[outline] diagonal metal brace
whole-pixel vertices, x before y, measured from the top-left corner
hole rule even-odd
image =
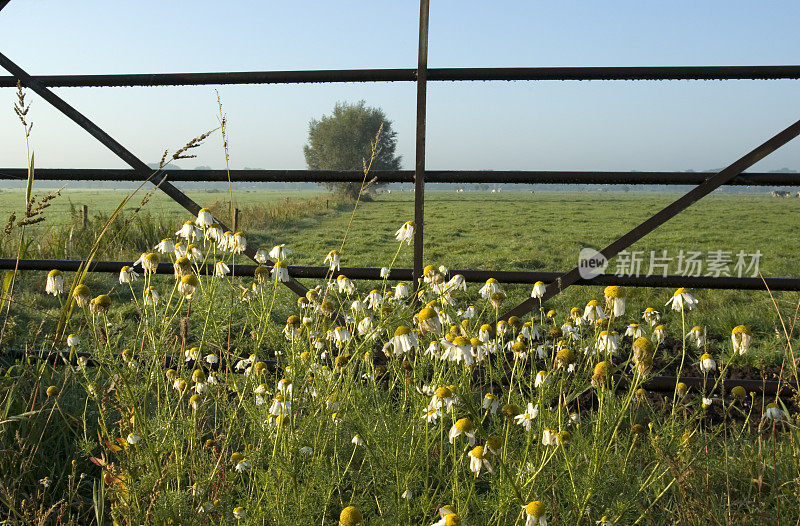
[[[76,123],[134,169],[144,181],[148,179],[169,196],[193,215],[197,215],[201,206],[176,187],[166,180],[166,175],[161,171],[155,172],[142,161],[81,113],[40,83],[2,53],[0,53],[0,65],[19,80],[21,84],[29,88]],[[304,296],[308,289],[293,278],[284,283],[299,296]],[[244,253],[249,257],[254,260],[256,248],[248,246]],[[229,230],[221,221],[220,225],[223,230]]]
[[[764,158],[800,134],[800,120],[794,123],[733,163],[708,179],[637,226],[603,249],[599,253],[609,260],[655,229],[719,187],[730,181],[752,165]],[[542,302],[553,297],[580,279],[579,267],[577,266],[546,286],[546,290],[542,298],[528,298],[520,304],[502,315],[501,319],[506,320],[512,316],[520,316],[531,311]]]

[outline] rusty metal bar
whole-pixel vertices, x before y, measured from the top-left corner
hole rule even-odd
[[[733,163],[643,222],[600,251],[600,254],[609,260],[658,227],[754,164],[767,156],[800,134],[800,119]],[[517,316],[527,313],[536,306],[559,293],[580,279],[580,270],[577,266],[547,285],[544,295],[541,299],[529,298],[503,315],[502,319],[506,320],[511,316]]]
[[[419,36],[417,78],[416,146],[416,153],[414,179],[414,219],[415,225],[413,255],[413,277],[414,291],[418,288],[421,282],[423,268],[424,230],[424,220],[426,129],[427,61],[428,50],[429,0],[420,0]]]
[[[464,184],[485,183],[508,184],[585,184],[630,185],[644,184],[657,185],[697,185],[706,180],[711,173],[653,171],[649,172],[583,171],[557,171],[425,170],[425,183],[457,183]],[[363,171],[283,170],[248,169],[244,170],[175,170],[168,167],[164,172],[170,182],[228,182],[228,173],[232,182],[363,182]],[[142,181],[139,172],[129,169],[96,169],[36,168],[36,180],[87,181]],[[773,172],[745,172],[726,182],[725,186],[800,186],[800,173]],[[414,170],[372,170],[370,175],[385,183],[414,183]],[[0,180],[27,180],[27,168],[0,168]]]
[[[142,180],[150,180],[169,196],[193,215],[197,214],[201,207],[186,195],[165,179],[167,175],[152,170],[143,162],[85,116],[30,76],[16,64],[0,52],[0,65],[19,79],[21,83],[32,90],[76,123],[139,173]],[[303,296],[308,291],[304,286],[292,278],[286,285],[298,295]],[[255,247],[248,246],[245,254],[253,260],[255,253]],[[220,221],[221,228],[226,229],[225,225]]]
[[[743,277],[679,276],[675,275],[661,276],[617,276],[613,274],[602,274],[590,280],[580,279],[574,284],[593,286],[617,285],[635,287],[661,287],[676,288],[682,286],[692,288],[749,290],[765,290],[765,281],[770,290],[783,291],[800,291],[800,278],[764,278]],[[450,275],[462,274],[467,282],[480,283],[490,278],[494,278],[503,283],[533,284],[537,281],[550,282],[559,277],[562,273],[552,272],[508,271],[496,271],[461,269],[450,269]],[[63,271],[77,271],[83,261],[75,260],[20,259],[18,270],[45,271],[56,269]],[[381,280],[379,267],[342,267],[340,271],[332,273],[334,278],[341,274],[355,280]],[[324,279],[330,275],[329,267],[321,266],[288,266],[290,275],[297,278]],[[117,273],[124,265],[131,265],[130,261],[92,261],[88,271],[104,273]],[[413,276],[413,268],[395,268],[390,271],[389,280],[398,280],[409,281]],[[256,265],[237,265],[237,276],[253,276]],[[0,258],[0,270],[14,268],[17,260],[12,258]],[[173,275],[173,266],[168,263],[160,263],[156,274]],[[199,269],[200,274],[212,275],[214,271],[213,265],[207,264]]]
[[[428,68],[427,81],[520,81],[613,80],[636,81],[671,80],[745,80],[800,79],[800,65],[769,65],[765,66],[682,66],[610,67],[523,67],[501,68]],[[129,74],[61,75],[45,75],[33,77],[45,87],[133,87],[201,85],[319,83],[368,82],[413,82],[417,80],[415,69],[384,68],[378,69],[280,71]],[[16,77],[2,76],[0,80],[0,87],[16,87]]]

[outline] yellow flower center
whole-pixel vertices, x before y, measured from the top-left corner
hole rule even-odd
[[[456,429],[463,433],[469,433],[473,428],[473,424],[469,418],[463,418],[456,421],[455,425]]]
[[[532,501],[526,505],[525,510],[528,515],[536,518],[540,518],[544,516],[545,509],[543,503],[540,501]]]
[[[361,513],[356,507],[352,506],[348,506],[341,511],[340,516],[340,522],[341,526],[356,526],[362,522],[363,518]]]

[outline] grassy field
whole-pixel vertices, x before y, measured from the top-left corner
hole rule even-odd
[[[188,267],[182,277],[146,276],[125,284],[115,275],[87,275],[87,306],[45,294],[45,272],[25,272],[16,282],[0,346],[0,516],[11,524],[163,524],[484,525],[579,524],[792,524],[800,507],[797,396],[770,397],[730,390],[722,379],[754,365],[750,378],[778,374],[793,385],[798,383],[793,320],[800,293],[775,293],[776,308],[767,292],[694,290],[698,308],[675,311],[665,306],[674,290],[628,289],[625,311],[597,322],[571,320],[570,308],[608,300],[602,287],[573,287],[544,305],[555,314],[533,313],[506,330],[494,329],[497,313],[530,295],[531,285],[501,284],[509,298],[498,308],[479,291],[483,283],[444,291],[425,283],[422,294],[429,310],[404,298],[376,299],[395,284],[385,282],[359,283],[349,292],[345,283],[303,282],[321,289],[304,305],[271,275],[254,282],[253,277],[201,276]],[[600,248],[673,199],[669,194],[456,193],[431,191],[426,200],[425,251],[428,264],[491,270],[569,270],[582,246]],[[396,241],[393,233],[413,216],[412,193],[395,191],[357,205],[327,195],[237,193],[247,243],[268,248],[283,243],[293,251],[286,263],[316,265],[348,235],[340,263],[349,266],[411,266],[412,247]],[[638,243],[634,250],[761,252],[764,276],[798,276],[800,265],[794,256],[799,200],[722,195],[709,198]],[[24,257],[85,258],[121,193],[97,192],[89,225],[52,207],[45,223],[6,236],[0,246],[4,258],[23,248]],[[138,215],[128,211],[103,234],[99,258],[131,261],[177,231],[187,216],[151,202]],[[702,386],[663,393],[644,390],[649,376],[666,372],[704,378]],[[68,339],[70,364],[51,365],[32,354],[20,360],[6,351],[63,348]],[[198,245],[213,263],[246,260],[199,238]],[[743,355],[732,348],[731,330],[742,323],[751,328],[752,343]],[[648,305],[661,311],[667,337],[662,341],[640,315]],[[634,322],[641,322],[644,336],[610,342],[601,330],[622,333]],[[223,193],[194,195],[221,216],[227,208]],[[707,329],[708,341],[699,345],[685,337],[694,324]],[[329,308],[350,315],[339,327],[323,314]],[[775,335],[783,317],[793,332]],[[67,290],[75,276],[63,274]]]
[[[435,185],[426,198],[425,262],[454,269],[566,271],[576,264],[581,247],[601,248],[677,197],[669,193],[504,193],[435,191]],[[800,200],[744,195],[711,195],[641,240],[629,250],[643,252],[642,274],[648,271],[651,251],[674,258],[669,264],[669,274],[679,274],[677,258],[681,250],[701,252],[705,263],[709,251],[726,251],[731,254],[762,252],[759,270],[765,277],[800,276],[800,266],[792,240],[800,237],[800,221],[793,220],[800,209]],[[284,242],[294,252],[289,264],[321,266],[328,251],[339,248],[352,217],[352,206],[314,191],[235,191],[234,204],[243,209],[242,222],[250,244],[268,248]],[[396,251],[393,236],[400,224],[413,218],[413,191],[394,191],[360,203],[342,254],[342,266],[388,266]],[[731,327],[748,322],[757,333],[758,346],[774,361],[782,358],[782,346],[776,346],[774,332],[781,324],[768,292],[723,290],[694,292],[706,305],[704,321],[714,341],[723,341]],[[32,250],[30,257],[82,258],[88,251],[77,217],[69,217],[70,203],[88,202],[95,213],[90,229],[95,229],[121,199],[120,193],[102,190],[65,192],[47,212],[48,220],[37,228],[60,242],[39,242],[40,251]],[[135,259],[156,240],[173,235],[188,214],[157,192],[139,215],[121,223],[120,230],[101,256],[107,259]],[[559,311],[578,306],[584,297],[601,293],[600,287],[572,287],[549,303]],[[660,309],[672,292],[664,289],[640,288],[628,290],[632,301]],[[773,294],[785,318],[792,318],[800,293],[780,292]],[[189,195],[204,205],[225,203],[225,192],[196,192]],[[21,191],[0,192],[0,203],[8,209],[24,200]],[[511,306],[529,294],[530,286],[508,285]],[[412,250],[401,250],[394,267],[411,267]],[[3,257],[12,257],[17,246],[5,243]],[[612,259],[608,272],[616,272],[617,262]],[[61,243],[65,234],[75,242]],[[735,275],[734,260],[727,268]],[[130,200],[138,206],[140,197]],[[313,205],[303,204],[315,197]]]

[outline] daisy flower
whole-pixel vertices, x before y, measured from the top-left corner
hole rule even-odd
[[[547,526],[544,504],[540,501],[533,501],[522,507],[525,512],[526,518],[525,526]]]
[[[456,421],[451,428],[448,434],[449,441],[452,445],[456,437],[464,435],[468,438],[470,447],[474,446],[475,442],[475,436],[473,423],[470,419],[465,417]]]
[[[681,287],[674,292],[673,296],[664,306],[671,306],[672,309],[676,311],[686,310],[690,310],[694,309],[698,302],[688,291],[686,288]]]
[[[538,403],[535,407],[532,403],[528,403],[527,408],[525,412],[517,415],[514,417],[515,423],[524,427],[526,431],[530,431],[531,426],[532,422],[538,415],[539,410]]]
[[[285,248],[285,244],[281,244],[275,246],[271,249],[268,256],[274,260],[282,261],[288,258],[293,252],[289,249]]]
[[[599,320],[605,319],[606,316],[602,308],[597,300],[592,300],[587,303],[582,318],[587,321],[592,322]]]
[[[214,219],[209,209],[205,208],[201,208],[198,212],[197,217],[195,223],[198,227],[203,228],[208,227],[214,224]]]
[[[749,348],[752,337],[750,330],[745,325],[740,325],[733,328],[731,337],[734,351],[740,354],[745,354]]]
[[[469,470],[475,473],[476,477],[480,475],[481,469],[485,468],[489,473],[493,473],[493,470],[487,458],[487,453],[483,446],[476,446],[469,452],[470,462]]]
[[[605,287],[604,294],[607,305],[610,309],[614,317],[618,317],[625,314],[626,300],[624,290],[617,286],[612,286]]]
[[[412,221],[406,221],[397,231],[395,235],[396,239],[402,243],[404,241],[409,245],[412,243],[414,235],[415,229],[415,223]]]
[[[483,299],[490,299],[495,293],[502,292],[502,290],[498,282],[495,278],[489,278],[484,285],[479,291]]]
[[[531,298],[542,298],[546,291],[546,285],[541,281],[537,281],[534,285],[531,294]]]
[[[340,262],[341,256],[338,250],[331,250],[326,257],[324,261],[325,263],[329,263],[329,267],[331,272],[340,270]]]
[[[52,295],[56,296],[64,292],[64,282],[62,273],[59,270],[55,269],[49,272],[47,276],[45,288],[45,292]]]

